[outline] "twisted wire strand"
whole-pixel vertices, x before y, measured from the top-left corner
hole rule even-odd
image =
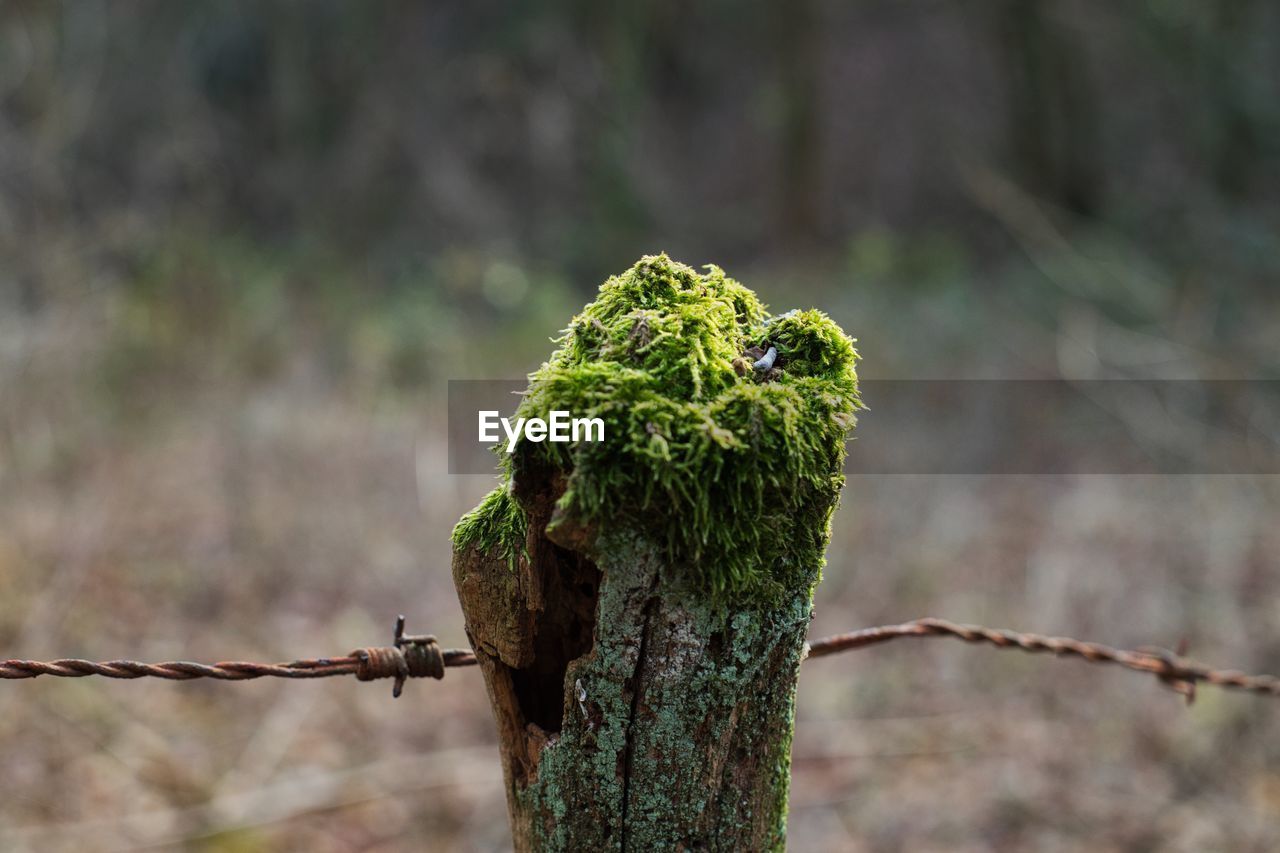
[[[1189,703],[1194,699],[1196,683],[1205,683],[1224,688],[1280,697],[1280,678],[1272,675],[1251,675],[1235,670],[1218,670],[1162,649],[1122,650],[1094,642],[958,623],[936,618],[924,618],[901,624],[875,627],[818,639],[807,644],[807,657],[816,658],[873,645],[904,637],[951,637],[975,644],[987,644],[1000,648],[1075,657],[1094,663],[1116,665],[1155,676],[1165,685],[1184,695]]]
[[[0,679],[23,679],[46,675],[60,677],[100,676],[117,679],[132,679],[151,677],[172,680],[188,680],[206,678],[227,681],[239,681],[270,677],[293,679],[308,679],[368,673],[370,678],[395,677],[396,655],[403,654],[397,647],[375,647],[340,657],[298,660],[282,663],[262,663],[235,661],[206,664],[184,661],[149,663],[128,660],[94,661],[79,659],[61,659],[50,661],[12,660],[0,661]],[[446,649],[441,651],[443,667],[462,667],[475,665],[476,661],[473,651],[462,649]]]
[[[401,637],[398,628],[396,646],[359,649],[343,657],[305,659],[273,664],[235,661],[204,664],[185,661],[146,663],[128,660],[100,661],[61,659],[50,661],[0,660],[0,679],[23,679],[46,675],[58,677],[100,676],[117,679],[152,677],[171,680],[209,679],[239,681],[268,677],[307,679],[355,674],[360,681],[394,677],[397,681],[396,696],[405,677],[442,677],[444,668],[476,666],[476,654],[469,649],[439,649],[433,636]],[[1212,668],[1163,649],[1123,650],[1088,641],[951,622],[936,618],[924,618],[899,624],[874,627],[817,639],[806,644],[806,658],[818,658],[908,637],[951,637],[970,643],[1081,659],[1091,663],[1114,665],[1155,676],[1161,683],[1193,701],[1198,683],[1280,698],[1280,678],[1272,675],[1251,675],[1236,670]]]

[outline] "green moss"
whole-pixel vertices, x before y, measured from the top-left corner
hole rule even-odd
[[[570,322],[551,358],[534,374],[516,416],[547,418],[553,409],[605,421],[605,442],[564,444],[522,442],[502,463],[506,481],[548,464],[567,474],[567,488],[558,505],[560,516],[604,530],[621,526],[643,531],[665,546],[670,562],[687,569],[690,583],[717,601],[759,599],[776,602],[784,591],[807,588],[825,545],[828,519],[838,497],[846,439],[860,407],[853,342],[821,311],[792,312],[771,318],[753,293],[712,265],[703,274],[661,255],[644,257],[628,271],[603,283],[597,298]],[[501,545],[509,556],[524,534],[519,509],[504,486],[493,492],[454,529],[458,547]],[[775,346],[779,355],[773,371],[753,370],[748,348]]]
[[[470,545],[485,551],[495,551],[514,567],[518,559],[525,554],[527,520],[524,512],[506,487],[499,487],[486,495],[478,506],[459,520],[452,533],[453,541],[461,546]]]

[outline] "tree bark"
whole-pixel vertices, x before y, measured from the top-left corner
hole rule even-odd
[[[795,687],[819,566],[806,567],[810,583],[786,592],[779,602],[730,611],[710,605],[681,581],[689,573],[664,560],[665,549],[639,531],[613,527],[600,536],[557,518],[550,538],[546,529],[564,481],[551,472],[540,483],[515,483],[515,493],[529,518],[525,557],[514,567],[504,557],[469,547],[455,551],[453,569],[469,636],[483,672],[497,724],[516,850],[782,849],[784,842]]]

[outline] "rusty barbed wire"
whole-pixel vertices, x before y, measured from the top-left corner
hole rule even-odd
[[[183,661],[148,663],[128,660],[94,661],[79,659],[61,659],[50,661],[10,660],[0,661],[0,679],[22,679],[42,676],[70,677],[99,676],[117,679],[158,678],[172,680],[189,680],[203,678],[228,681],[239,681],[270,677],[293,679],[310,679],[354,674],[361,681],[394,678],[393,697],[399,697],[406,679],[421,677],[442,678],[444,668],[476,665],[475,653],[468,649],[440,649],[435,636],[404,634],[405,620],[401,615],[396,622],[393,646],[359,648],[344,656],[301,660],[272,664],[236,661],[205,664]]]
[[[440,649],[435,636],[404,634],[404,616],[397,618],[393,646],[360,648],[342,657],[307,659],[271,664],[235,661],[206,664],[183,661],[148,663],[126,660],[102,661],[63,659],[50,661],[0,660],[0,679],[23,679],[46,675],[60,677],[101,676],[114,679],[159,678],[171,680],[209,679],[239,681],[268,677],[305,679],[352,675],[363,681],[394,677],[393,696],[400,696],[405,679],[423,677],[443,678],[445,668],[476,666],[478,660],[470,649]],[[961,623],[929,617],[898,624],[873,627],[806,642],[805,659],[823,657],[907,637],[951,637],[971,643],[1082,659],[1091,663],[1115,665],[1155,676],[1161,683],[1193,702],[1197,683],[1280,697],[1280,677],[1215,669],[1165,649],[1147,647],[1126,651],[1094,642]]]
[[[974,644],[988,644],[1001,648],[1079,658],[1091,663],[1110,664],[1154,675],[1164,685],[1183,695],[1189,704],[1195,699],[1196,684],[1201,683],[1263,695],[1280,697],[1280,677],[1269,675],[1251,675],[1235,670],[1217,670],[1164,649],[1144,647],[1137,650],[1122,650],[1094,642],[957,623],[930,617],[900,624],[869,628],[819,639],[806,644],[808,658],[822,657],[906,637],[952,637]]]

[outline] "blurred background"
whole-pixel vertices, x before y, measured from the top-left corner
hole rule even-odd
[[[606,276],[662,249],[690,264],[718,263],[778,309],[819,306],[859,339],[866,378],[1277,378],[1280,348],[1280,7],[1262,0],[916,0],[594,3],[83,2],[0,3],[0,647],[5,657],[283,660],[384,642],[396,612],[453,645],[465,637],[449,574],[449,530],[493,481],[447,474],[443,407],[447,378],[516,378],[538,365],[554,336]],[[790,827],[793,850],[1271,850],[1280,846],[1280,722],[1271,702],[1204,689],[1194,706],[1134,675],[935,642],[900,644],[806,664],[800,686]],[[346,681],[232,684],[40,680],[0,688],[0,846],[7,850],[393,851],[506,849],[509,843],[494,737],[479,673],[460,670],[390,701],[389,688]],[[814,634],[930,615],[1133,645],[1189,642],[1194,657],[1252,670],[1280,671],[1280,484],[1274,476],[853,476],[837,518]]]

